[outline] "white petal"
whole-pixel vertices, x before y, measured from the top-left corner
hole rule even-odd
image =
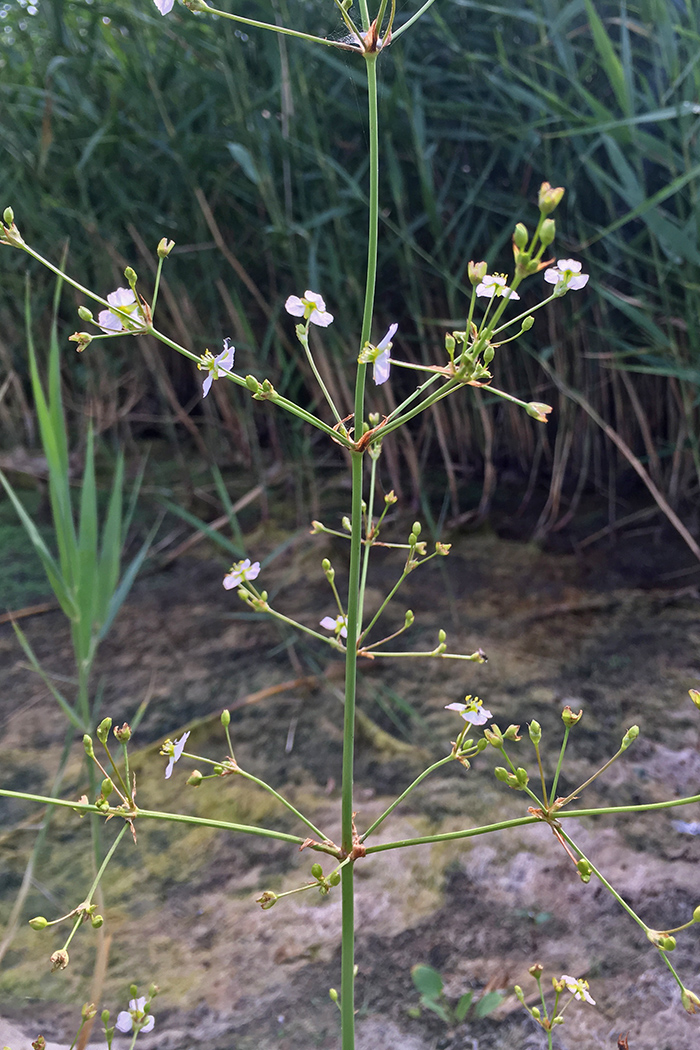
[[[155,1023],[155,1018],[149,1014],[146,1022],[140,1030],[141,1033],[147,1033],[151,1031],[154,1027]]]
[[[321,295],[307,289],[305,292],[304,298],[309,302],[313,303],[319,311],[323,312],[326,308],[325,301]]]
[[[550,268],[544,271],[544,278],[545,282],[555,285],[558,284],[562,276],[561,272],[555,268]]]
[[[111,306],[118,307],[123,307],[131,305],[136,302],[135,295],[131,288],[125,288],[121,287],[107,295],[107,301]]]
[[[556,262],[560,271],[569,271],[573,273],[580,273],[582,266],[581,262],[571,259],[561,259]]]
[[[335,631],[336,625],[336,619],[329,616],[325,616],[320,622],[320,626],[328,630]]]
[[[389,349],[386,349],[376,358],[373,364],[373,378],[376,385],[380,385],[388,380],[390,373],[390,358]]]
[[[211,388],[213,380],[213,376],[211,372],[208,372],[203,381],[203,397],[207,396]]]
[[[476,297],[485,297],[492,298],[494,294],[495,289],[493,285],[487,284],[486,279],[476,287]]]
[[[153,0],[156,6],[162,15],[166,15],[171,11],[174,4],[174,0]]]
[[[113,331],[122,331],[122,320],[108,310],[102,310],[98,316],[98,323],[101,328]]]
[[[232,589],[237,586],[242,582],[242,577],[240,571],[232,571],[224,577],[223,584],[224,588],[228,590]]]
[[[589,278],[589,274],[580,274],[574,275],[569,279],[568,287],[573,290],[577,290],[584,287],[588,282]]]
[[[126,1011],[121,1011],[118,1015],[115,1027],[119,1031],[123,1033],[131,1032],[133,1027],[133,1020],[131,1014]]]
[[[316,308],[311,313],[309,319],[312,323],[322,327],[327,327],[334,321],[334,316],[327,311]]]
[[[301,299],[297,296],[289,296],[285,303],[285,308],[287,312],[294,316],[303,316],[305,311],[305,306]]]
[[[378,343],[376,348],[379,350],[383,350],[387,349],[398,329],[398,324],[395,323],[390,326],[382,340]]]

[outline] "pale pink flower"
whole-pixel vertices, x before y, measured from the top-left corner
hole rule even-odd
[[[568,975],[562,975],[560,979],[575,998],[580,1001],[585,1001],[594,1006],[596,1001],[590,996],[588,989],[589,987],[588,982],[582,979],[577,979]]]
[[[174,741],[166,740],[161,750],[162,754],[169,755],[169,761],[165,773],[165,780],[171,777],[174,765],[182,756],[190,731],[186,731],[178,740]]]
[[[446,705],[446,709],[459,712],[462,718],[471,724],[476,726],[484,724],[492,717],[492,713],[482,705],[482,701],[478,698],[468,695],[465,699],[465,703],[454,703]]]
[[[327,327],[333,322],[334,318],[326,309],[325,301],[320,294],[306,290],[303,298],[296,296],[291,296],[286,300],[285,308],[291,315],[301,317],[321,327]]]
[[[393,338],[398,328],[398,324],[395,323],[390,326],[382,340],[377,344],[376,349],[380,352],[373,362],[373,379],[376,385],[380,385],[388,380],[390,373],[390,352]]]
[[[252,580],[256,579],[260,571],[260,562],[251,563],[250,559],[246,559],[234,564],[231,568],[228,574],[224,577],[223,584],[224,588],[228,590],[238,586],[246,580]]]
[[[334,618],[330,616],[324,617],[320,622],[320,626],[344,638],[347,638],[347,616],[341,614]]]
[[[215,358],[208,349],[198,362],[197,369],[208,372],[203,382],[203,397],[206,397],[210,390],[214,380],[219,378],[219,372],[223,370],[230,371],[234,363],[235,347],[231,346],[229,337],[223,340],[223,351]]]
[[[519,300],[520,296],[506,285],[506,278],[504,275],[494,274],[485,276],[481,282],[476,287],[476,293],[477,297],[485,297],[492,298],[495,296],[499,296],[514,300]]]
[[[128,310],[131,314],[137,302],[135,294],[131,288],[120,288],[107,295],[107,301],[112,307]],[[125,331],[124,318],[108,310],[102,310],[98,316],[98,325],[105,330],[118,332]],[[140,307],[138,313],[140,314]]]
[[[155,1022],[155,1018],[150,1014],[145,1014],[144,1009],[147,997],[143,996],[129,1001],[129,1011],[121,1011],[118,1016],[115,1027],[120,1033],[129,1033],[137,1026],[137,1030],[141,1033],[148,1033],[154,1028]],[[145,1019],[145,1023],[141,1024],[139,1023]]]
[[[572,259],[561,259],[557,261],[557,266],[544,271],[544,280],[548,283],[555,285],[555,293],[562,294],[569,290],[577,290],[583,288],[589,280],[589,275],[581,273],[582,263]]]
[[[174,5],[174,0],[153,0],[156,6],[161,14],[162,15],[167,15],[172,9]]]

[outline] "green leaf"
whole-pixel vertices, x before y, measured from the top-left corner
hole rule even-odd
[[[411,976],[416,989],[426,998],[432,1000],[436,999],[442,994],[443,988],[443,982],[440,973],[431,966],[423,964],[416,964],[411,969]]]
[[[457,1022],[461,1023],[466,1017],[472,1002],[473,996],[473,992],[470,990],[461,996],[454,1010],[454,1015]]]
[[[480,1019],[486,1017],[498,1007],[505,997],[502,993],[495,991],[487,992],[487,993],[479,999],[475,1006],[474,1011],[475,1016]]]

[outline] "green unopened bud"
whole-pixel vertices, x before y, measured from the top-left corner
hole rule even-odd
[[[200,771],[195,769],[189,776],[186,781],[186,784],[193,787],[199,787],[204,779],[203,775]]]
[[[446,633],[444,629],[440,629],[438,635],[438,640],[440,645],[444,645],[446,641]]]
[[[328,880],[331,886],[336,886],[340,884],[341,878],[341,873],[335,869],[330,875]]]
[[[521,738],[519,734],[520,725],[510,724],[503,735],[505,739],[515,742],[520,740]]]
[[[540,232],[540,238],[541,244],[545,247],[549,246],[555,238],[556,234],[556,225],[554,220],[548,218],[543,221]]]
[[[528,331],[532,328],[535,322],[534,316],[530,315],[523,319],[521,326],[521,333]]]
[[[475,286],[482,282],[488,271],[488,264],[484,261],[478,262],[470,261],[468,264],[468,278],[471,284]]]
[[[687,988],[683,988],[681,995],[682,1004],[687,1013],[691,1014],[695,1014],[700,1006],[700,998],[693,992]]]
[[[101,793],[104,798],[108,798],[114,789],[113,781],[109,778],[105,778],[101,784]]]
[[[420,522],[417,521],[413,523],[411,532],[417,538],[419,537],[422,531],[422,527]]]
[[[213,773],[216,775],[220,775],[224,773],[224,766],[217,763],[212,768]]]
[[[571,708],[567,705],[562,712],[561,718],[565,726],[571,727],[577,724],[581,719],[583,715],[582,708],[578,713],[574,713]]]
[[[700,923],[700,906],[697,906],[693,912],[692,921],[695,923]]]
[[[337,1003],[339,999],[338,991],[334,988],[329,988],[329,998],[335,1003]]]
[[[124,271],[124,275],[132,288],[132,290],[138,279],[135,271],[131,266],[127,266]]]
[[[539,1008],[535,1006],[531,1008],[531,1016],[537,1021],[539,1021],[541,1014]]]
[[[104,718],[96,729],[96,734],[99,740],[103,744],[105,744],[108,738],[109,732],[112,726],[112,719],[109,717]]]
[[[556,208],[560,202],[563,196],[565,191],[563,187],[552,187],[549,182],[543,182],[540,188],[538,199],[538,206],[541,212],[547,215],[551,214]]]
[[[502,767],[495,767],[494,772],[496,779],[504,783],[508,783],[511,777],[510,773],[506,768]]]
[[[86,755],[90,758],[94,758],[94,750],[92,738],[86,733],[83,738],[83,743]]]
[[[320,863],[314,863],[311,868],[311,873],[314,878],[318,880],[323,877],[323,872],[322,867]]]
[[[131,729],[128,723],[123,723],[121,727],[115,727],[114,731],[114,735],[118,742],[125,745],[131,738]]]
[[[329,583],[333,583],[335,576],[335,571],[332,566],[328,558],[323,559],[322,566],[324,572]]]
[[[524,994],[522,988],[518,985],[514,985],[514,992],[516,996],[523,1006],[525,1005]]]
[[[629,747],[638,736],[640,731],[638,725],[633,725],[625,734],[621,743],[621,750],[624,751]]]
[[[92,928],[97,929],[101,927],[104,922],[104,917],[100,914],[92,915],[90,920]]]
[[[525,406],[528,415],[540,422],[547,423],[547,415],[552,412],[552,407],[546,404],[537,402],[530,402]]]
[[[454,353],[456,343],[453,335],[447,334],[445,337],[445,347],[447,351],[449,357],[452,358]]]
[[[341,522],[343,527],[346,531],[351,532],[352,530],[352,525],[349,517],[347,515],[342,517]]]
[[[38,916],[34,918],[29,920],[29,924],[32,929],[39,931],[45,929],[49,924],[48,920],[43,916]]]
[[[97,1014],[97,1009],[94,1003],[90,1002],[84,1004],[81,1011],[81,1017],[83,1021],[92,1020]]]
[[[484,366],[488,366],[494,358],[495,354],[495,349],[489,342],[486,346],[482,354],[482,359]]]
[[[503,745],[503,735],[500,729],[496,724],[492,724],[491,727],[484,729],[484,736],[492,746],[498,749],[501,749]]]
[[[131,998],[136,998],[138,995],[138,986],[135,984],[131,984],[129,991]]]
[[[589,861],[584,858],[580,858],[576,865],[581,881],[587,884],[590,880],[593,870]]]
[[[101,1017],[101,1021],[104,1026],[107,1026],[109,1022],[110,1016],[109,1010],[107,1009],[102,1011]]]
[[[673,951],[676,947],[676,941],[675,937],[669,935],[664,937],[659,940],[658,945],[659,948],[664,951]]]
[[[700,691],[693,689],[689,689],[689,695],[693,703],[700,709]]]
[[[231,715],[229,709],[223,709],[221,716],[221,723],[224,728],[226,728],[230,725],[231,719]]]
[[[157,249],[158,258],[166,258],[172,250],[175,244],[175,242],[164,237],[159,242]]]
[[[149,999],[153,999],[158,995],[160,990],[159,986],[154,983],[152,983],[149,987],[148,991],[148,995]]]
[[[515,774],[515,778],[519,787],[525,787],[529,781],[529,776],[526,770],[521,767],[517,767]]]
[[[252,375],[247,375],[245,378],[245,382],[246,386],[251,392],[255,393],[260,389],[260,384],[258,380]]]
[[[528,731],[531,742],[535,745],[538,745],[541,739],[542,732],[540,723],[533,719],[528,726]]]
[[[3,213],[3,218],[4,222],[8,225],[12,225],[14,222],[14,212],[12,207],[8,206]]]
[[[84,306],[80,306],[78,309],[78,314],[82,320],[88,322],[93,321],[93,313],[88,308]]]
[[[260,898],[257,899],[257,903],[259,903],[263,910],[269,910],[277,902],[278,898],[276,894],[272,891],[264,891]]]
[[[529,235],[526,226],[522,223],[518,223],[515,227],[513,235],[513,242],[516,247],[521,250],[525,248],[527,244]]]

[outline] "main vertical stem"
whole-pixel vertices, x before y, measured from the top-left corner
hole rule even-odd
[[[353,849],[353,794],[355,711],[357,676],[357,641],[362,629],[361,584],[363,453],[352,452],[351,550],[348,582],[347,645],[345,681],[344,736],[342,771],[341,832],[342,849],[348,854]],[[360,348],[370,339],[376,283],[378,227],[378,188],[379,182],[376,53],[365,55],[367,72],[370,150],[370,181],[367,273]],[[354,864],[343,866],[341,888],[342,904],[341,991],[340,1001],[341,1011],[342,1050],[355,1050],[354,967],[355,922],[354,917]],[[356,440],[361,437],[364,417],[364,395],[367,365],[358,363],[355,392],[354,413],[354,435]]]

